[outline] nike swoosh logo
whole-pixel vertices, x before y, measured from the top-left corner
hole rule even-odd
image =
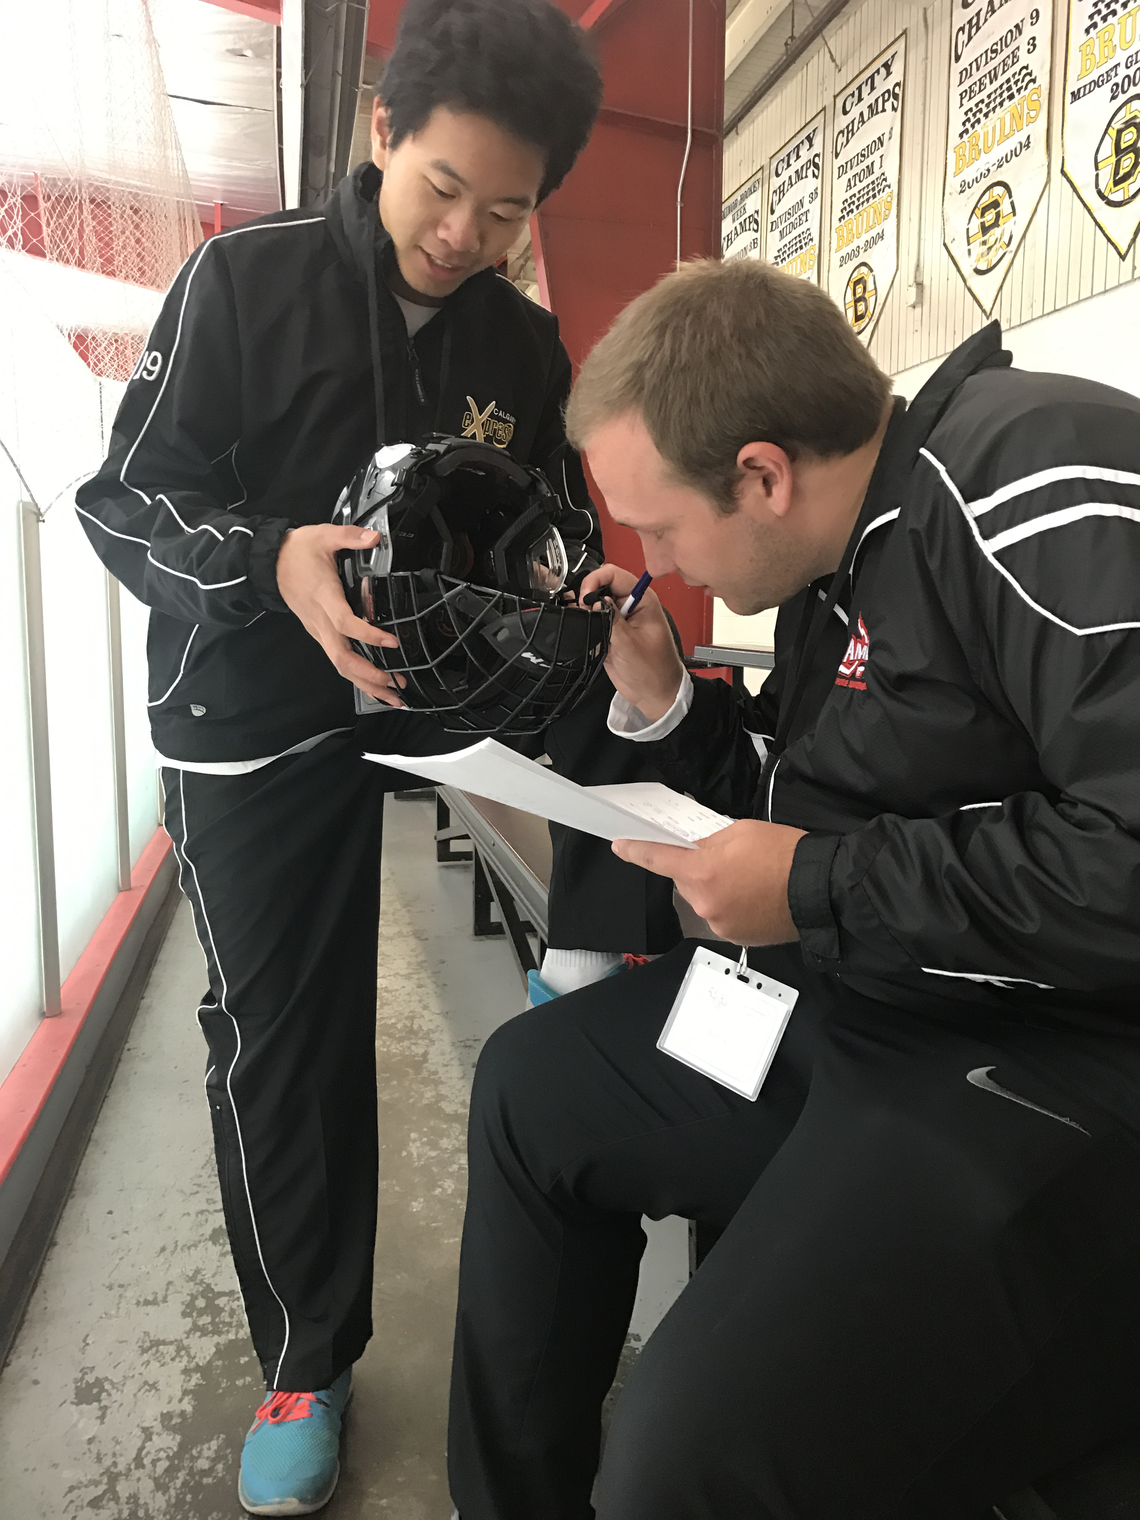
[[[967,1073],[966,1080],[976,1087],[1002,1097],[1077,1130],[1091,1139],[1089,1132],[1076,1122],[1069,1118],[1042,1107],[1002,1087],[992,1080],[990,1073],[995,1069],[993,1065],[974,1069]]]

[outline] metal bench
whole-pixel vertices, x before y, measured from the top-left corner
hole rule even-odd
[[[545,951],[548,923],[547,905],[553,853],[547,823],[528,813],[443,785],[436,789],[437,823],[435,838],[439,863],[473,863],[473,931],[477,937],[506,934],[524,982],[528,971],[538,969]],[[679,894],[673,896],[684,936],[695,938],[718,938]],[[471,850],[456,849],[460,840],[470,840]],[[498,910],[498,919],[492,916],[492,906]]]
[[[506,934],[524,983],[528,971],[538,969],[545,951],[548,920],[547,903],[553,853],[547,823],[537,816],[442,785],[436,789],[437,826],[435,835],[438,860],[442,863],[472,862],[474,869],[473,900],[473,933],[480,937]],[[472,850],[455,849],[456,840],[469,839]]]
[[[723,668],[730,668],[733,691],[744,691],[744,673],[746,669],[757,669],[770,670],[774,668],[774,651],[767,646],[736,644],[730,645],[714,645],[695,647],[693,657],[684,661],[690,670],[703,670]]]

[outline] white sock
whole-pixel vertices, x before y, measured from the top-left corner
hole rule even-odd
[[[600,980],[623,961],[622,953],[585,950],[546,949],[539,976],[556,994],[563,995]]]

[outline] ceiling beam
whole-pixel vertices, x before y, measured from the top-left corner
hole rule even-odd
[[[731,17],[726,30],[725,69],[726,77],[732,73],[771,26],[784,7],[786,0],[743,0]]]
[[[842,13],[850,0],[827,0],[823,8],[794,40],[788,38],[784,52],[725,121],[724,132],[726,137],[738,127],[749,114],[821,35],[826,27]]]

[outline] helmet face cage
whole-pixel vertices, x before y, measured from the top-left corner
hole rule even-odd
[[[341,497],[334,520],[380,530],[378,546],[337,556],[347,598],[358,616],[397,635],[397,649],[356,646],[372,663],[406,678],[402,694],[411,709],[435,715],[446,730],[477,734],[534,735],[576,705],[603,668],[613,608],[582,609],[569,603],[567,555],[558,527],[563,505],[538,471],[523,468],[491,446],[441,438],[422,448],[396,446],[380,451]]]
[[[397,634],[399,648],[376,650],[386,668],[404,674],[407,684],[402,693],[412,709],[436,714],[445,730],[485,734],[534,735],[578,703],[602,668],[609,637],[610,614],[549,603],[543,604],[510,592],[478,587],[434,572],[398,572],[373,584],[378,624]]]

